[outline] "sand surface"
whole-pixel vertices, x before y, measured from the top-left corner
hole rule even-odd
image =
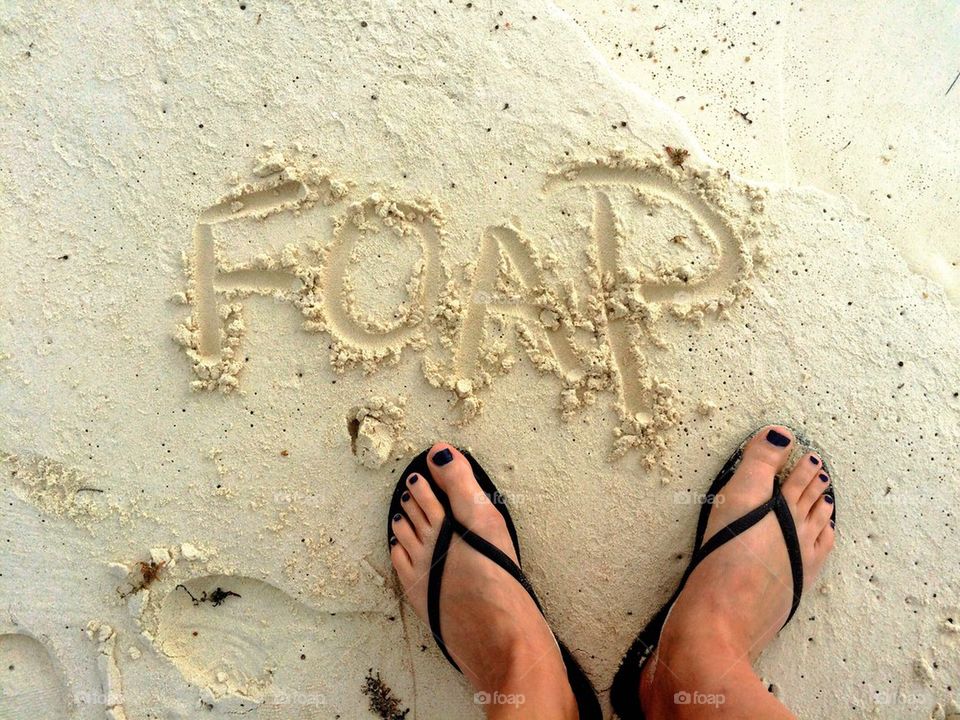
[[[700,492],[747,431],[774,420],[802,429],[833,465],[841,542],[795,619],[759,662],[763,678],[802,717],[946,718],[956,715],[960,668],[956,514],[960,375],[955,263],[956,221],[947,209],[957,162],[928,182],[930,212],[906,201],[868,217],[853,200],[807,187],[817,174],[769,172],[756,158],[780,158],[792,143],[765,133],[715,140],[730,120],[726,106],[694,111],[648,94],[611,69],[604,23],[659,33],[653,11],[636,10],[628,22],[570,2],[567,13],[548,3],[264,5],[252,3],[200,10],[183,3],[123,12],[107,4],[7,9],[1,17],[0,256],[0,447],[4,470],[0,601],[0,718],[371,718],[362,689],[372,671],[416,718],[479,717],[482,711],[398,594],[383,539],[384,514],[397,474],[412,454],[440,436],[473,450],[507,496],[521,536],[526,568],[555,627],[602,690],[637,630],[672,590],[687,560]],[[882,187],[865,159],[878,147],[866,132],[852,142],[851,186]],[[928,243],[880,231],[900,228],[897,207],[937,229]],[[692,54],[693,19],[678,14],[675,42]],[[790,73],[760,56],[750,61],[767,81]]]

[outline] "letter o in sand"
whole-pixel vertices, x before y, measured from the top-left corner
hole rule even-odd
[[[337,221],[332,241],[326,249],[323,274],[323,310],[331,333],[344,344],[366,350],[396,350],[415,339],[430,308],[436,303],[441,283],[439,220],[430,210],[411,203],[389,200],[375,194],[365,200],[350,206],[346,214]]]

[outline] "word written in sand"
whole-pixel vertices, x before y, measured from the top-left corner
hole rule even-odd
[[[186,254],[190,284],[181,299],[191,306],[191,314],[176,335],[193,362],[196,389],[237,389],[246,358],[240,349],[246,330],[242,301],[253,296],[272,296],[299,309],[305,329],[329,335],[332,363],[339,372],[356,365],[370,372],[399,359],[406,348],[432,353],[423,370],[428,382],[454,392],[467,420],[480,409],[479,392],[514,364],[513,348],[503,346],[503,326],[513,325],[518,342],[540,370],[557,374],[564,382],[561,410],[565,415],[593,402],[598,391],[617,392],[622,434],[630,442],[669,422],[669,392],[651,369],[647,351],[660,346],[655,326],[661,316],[699,319],[728,307],[743,289],[752,264],[743,240],[751,224],[739,223],[718,188],[728,181],[715,172],[707,179],[676,160],[674,148],[669,158],[637,160],[616,156],[575,163],[547,177],[542,201],[583,208],[582,279],[587,291],[578,294],[551,278],[550,247],[535,249],[532,239],[512,224],[489,226],[480,232],[478,251],[461,278],[448,269],[450,249],[443,215],[429,202],[390,197],[375,191],[354,199],[354,184],[333,179],[324,171],[283,166],[262,182],[246,185],[201,213],[194,227],[191,251]],[[357,295],[368,278],[388,277],[397,288],[372,293],[380,304],[367,309]],[[666,218],[674,227],[645,231],[624,219],[628,215]],[[577,228],[551,227],[551,233],[575,233]],[[284,219],[288,224],[271,232],[268,228]],[[312,213],[325,221],[306,225]],[[237,257],[237,246],[248,248],[246,257]]]

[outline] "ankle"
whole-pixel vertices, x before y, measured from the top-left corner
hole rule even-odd
[[[566,669],[558,651],[533,646],[529,643],[518,643],[509,653],[502,657],[498,670],[481,688],[475,695],[476,702],[483,704],[489,718],[507,717],[520,718],[576,718],[578,713],[575,699],[567,677]]]
[[[745,622],[743,600],[755,594],[757,585],[768,580],[764,577],[748,577],[749,573],[731,573],[723,588],[711,583],[691,582],[686,589],[692,591],[681,595],[671,611],[662,631],[659,646],[670,654],[689,659],[708,657],[730,658],[749,654],[757,638],[752,637],[749,622]]]
[[[641,703],[650,718],[675,718],[700,717],[705,705],[721,705],[729,690],[728,683],[730,677],[735,677],[745,670],[751,673],[749,654],[737,637],[722,626],[710,625],[698,626],[670,622],[665,628],[655,654],[649,660],[642,676],[639,691]]]

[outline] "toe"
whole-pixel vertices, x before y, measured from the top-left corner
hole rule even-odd
[[[402,581],[412,570],[412,562],[409,555],[402,545],[395,536],[391,538],[390,553],[392,563]]]
[[[439,488],[447,494],[454,514],[460,521],[470,526],[470,520],[488,509],[493,510],[493,506],[478,484],[469,461],[461,452],[451,445],[441,442],[432,446],[428,454],[431,473]]]
[[[800,458],[794,466],[789,475],[783,482],[782,491],[788,501],[796,503],[812,480],[822,471],[822,460],[814,453],[807,453]]]
[[[789,457],[793,443],[792,433],[784,426],[765,426],[744,445],[741,459],[736,473],[741,489],[747,489],[759,482],[763,484],[762,491],[769,495],[774,476],[784,467]],[[731,490],[737,490],[736,484],[731,484]]]
[[[411,523],[405,518],[401,514],[397,513],[393,518],[392,523],[394,535],[413,562],[415,559],[422,544],[415,531]]]
[[[406,514],[418,537],[423,541],[428,536],[431,526],[425,514],[418,504],[416,500],[409,491],[404,491],[401,496],[401,507]]]
[[[790,454],[794,440],[791,431],[784,426],[772,425],[763,428],[749,440],[744,449],[742,462],[767,465],[775,471],[782,470]]]
[[[439,524],[442,520],[444,512],[441,504],[427,481],[417,473],[413,473],[407,479],[406,483],[408,491],[424,514],[428,522],[434,526]]]
[[[821,552],[828,553],[834,546],[836,533],[833,521],[829,521],[825,527],[821,531],[817,537],[816,542],[816,549]]]
[[[796,503],[796,511],[798,518],[805,518],[818,501],[829,486],[829,476],[822,471],[813,475],[808,482]]]
[[[824,528],[829,527],[831,517],[833,510],[833,498],[828,495],[821,495],[820,499],[815,502],[808,515],[807,520],[811,525],[817,536]]]

